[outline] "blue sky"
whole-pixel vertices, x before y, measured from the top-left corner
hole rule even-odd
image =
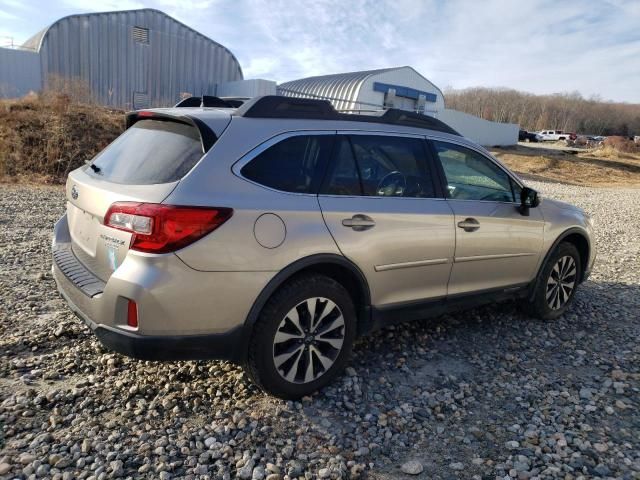
[[[238,57],[246,78],[262,78],[284,81],[312,75],[403,65],[411,65],[441,88],[463,88],[477,86],[514,88],[535,93],[579,92],[588,97],[596,95],[604,99],[640,103],[640,0],[581,1],[577,0],[451,0],[309,0],[305,1],[211,0],[64,0],[58,1],[0,0],[0,45],[6,45],[10,40],[19,43],[57,19],[68,14],[150,7],[160,9],[226,46]]]

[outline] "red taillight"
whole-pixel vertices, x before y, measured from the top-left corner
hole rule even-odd
[[[229,208],[209,207],[192,207],[130,202],[116,202],[110,206],[104,220],[105,225],[133,233],[130,249],[151,253],[166,253],[178,250],[194,242],[216,229],[232,216],[233,210]]]
[[[132,300],[128,300],[127,313],[127,325],[134,328],[138,328],[138,312],[136,303]]]

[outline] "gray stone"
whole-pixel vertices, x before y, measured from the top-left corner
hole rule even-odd
[[[237,472],[237,477],[243,480],[248,480],[252,478],[253,470],[255,463],[253,459],[249,459]]]
[[[421,473],[424,469],[422,463],[416,460],[412,460],[406,462],[402,464],[401,469],[402,472],[409,475],[417,475]]]

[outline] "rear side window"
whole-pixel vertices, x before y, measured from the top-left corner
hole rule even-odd
[[[363,135],[341,136],[327,181],[323,189],[324,194],[427,198],[435,198],[434,182],[427,168],[427,163],[423,141],[415,138],[386,136]]]
[[[331,152],[334,135],[300,135],[287,138],[263,151],[241,169],[241,173],[245,178],[270,188],[282,191],[296,193],[315,193],[319,187],[326,164]]]
[[[169,183],[179,180],[188,173],[203,155],[203,151],[199,134],[196,128],[186,124],[171,121],[151,120],[140,120],[127,130],[96,157],[92,163],[93,167],[86,170],[88,174],[116,183],[136,185]]]

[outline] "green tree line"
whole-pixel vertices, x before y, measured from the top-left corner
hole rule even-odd
[[[640,104],[617,103],[606,101],[596,97],[587,99],[576,92],[547,95],[539,95],[508,89],[478,87],[462,90],[450,90],[445,93],[445,103],[447,108],[458,110],[492,121],[512,123],[518,123],[524,130],[537,131],[545,129],[555,129],[582,134],[601,135],[620,135],[625,136],[640,135]]]

